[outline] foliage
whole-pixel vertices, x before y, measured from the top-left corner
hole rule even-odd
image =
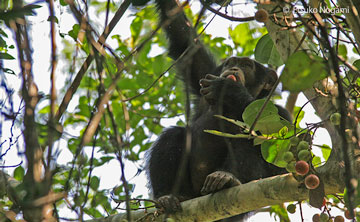
[[[115,171],[120,172],[123,164],[132,162],[138,165],[138,174],[144,169],[141,161],[153,142],[155,137],[160,134],[167,120],[176,120],[178,125],[186,125],[183,116],[187,101],[182,84],[176,77],[172,62],[165,53],[167,44],[166,37],[161,29],[154,36],[150,35],[157,27],[156,10],[148,0],[132,0],[132,9],[130,29],[130,36],[126,38],[119,34],[113,34],[109,37],[115,42],[103,55],[94,45],[91,39],[97,31],[94,24],[98,21],[89,20],[93,33],[89,34],[91,29],[84,30],[83,24],[73,24],[71,30],[57,35],[63,42],[62,60],[65,64],[63,76],[66,84],[58,91],[58,98],[62,99],[74,78],[75,71],[80,69],[85,57],[93,56],[95,60],[83,77],[72,101],[75,106],[74,110],[68,108],[58,124],[49,122],[51,94],[39,92],[40,102],[36,110],[35,126],[38,136],[37,141],[44,152],[42,157],[51,169],[51,192],[60,193],[68,186],[68,197],[59,198],[55,205],[60,209],[66,207],[75,212],[81,217],[86,216],[97,218],[120,212],[117,208],[125,208],[128,192],[132,192],[136,185],[122,181],[114,188],[102,188],[101,177],[95,171],[118,160],[120,167]],[[199,33],[205,30],[200,39],[220,61],[230,55],[255,57],[257,61],[268,64],[275,68],[285,64],[280,78],[283,88],[291,92],[300,92],[313,87],[314,83],[327,77],[336,85],[336,79],[328,58],[324,60],[329,54],[318,41],[313,41],[310,37],[305,40],[316,50],[298,51],[293,54],[284,62],[265,28],[250,23],[239,23],[233,28],[228,28],[230,39],[215,37],[206,32],[205,20],[200,18],[196,28]],[[221,116],[216,116],[238,126],[241,133],[233,135],[211,130],[205,131],[218,136],[234,138],[254,138],[254,145],[260,145],[262,154],[265,160],[274,165],[288,169],[289,165],[300,159],[298,146],[290,143],[294,136],[311,145],[306,148],[311,155],[307,161],[313,173],[330,158],[332,148],[327,145],[315,145],[311,138],[327,119],[320,123],[312,123],[303,128],[299,126],[304,116],[303,108],[295,107],[294,112],[295,121],[291,124],[279,116],[274,101],[269,101],[264,108],[265,99],[255,101],[246,108],[240,121]],[[24,114],[19,115],[13,108],[14,90],[9,88],[5,75],[15,74],[11,67],[3,67],[3,61],[16,59],[14,44],[6,31],[13,29],[9,23],[35,14],[40,5],[30,4],[18,8],[13,6],[13,1],[7,0],[0,3],[0,60],[1,88],[9,98],[0,100],[1,114],[5,120],[11,122],[11,141],[8,150],[17,145],[25,147],[13,134],[12,129],[23,130]],[[360,67],[360,60],[354,59],[350,70],[346,63],[342,64],[342,78],[352,105],[358,114],[358,103],[360,79],[357,71]],[[89,123],[99,111],[98,106],[106,91],[115,82],[116,84],[92,140],[79,150],[83,136]],[[21,164],[15,168],[12,175],[20,184],[15,190],[21,194],[25,193],[30,188],[26,182],[27,168]],[[117,11],[119,5],[110,1],[92,1],[88,6],[97,13],[102,14]],[[350,202],[346,190],[343,198],[333,197],[332,202],[339,207],[344,198],[347,207],[349,202],[360,205],[360,191],[358,186],[355,195]],[[355,48],[347,44],[337,44],[337,53],[346,60],[352,58]],[[288,215],[283,207],[273,205],[269,211],[283,221],[289,221]],[[134,199],[129,202],[130,209],[136,209],[153,204]],[[72,158],[62,165],[56,161],[61,152],[68,152]],[[17,204],[8,198],[0,203],[2,208],[9,210]],[[193,13],[190,7],[185,7],[186,14],[193,22],[199,18]],[[48,158],[49,144],[55,141],[61,148],[52,151]],[[65,10],[71,9],[67,1],[60,0],[57,6]],[[6,152],[2,142],[0,161],[5,164]],[[333,93],[330,88],[323,91],[329,96],[333,96],[337,105],[337,92]],[[294,157],[289,161],[283,159],[286,152],[291,152]],[[314,151],[316,147],[320,147],[321,155],[316,155]],[[31,194],[27,193],[25,197],[31,200]],[[24,113],[23,104],[20,112]],[[120,79],[116,80],[120,72]],[[257,117],[261,109],[261,115]]]
[[[277,67],[282,65],[284,63],[283,62],[272,40],[269,35],[270,34],[265,34],[267,35],[262,36],[258,43],[257,43],[254,54],[255,55],[255,59],[260,62],[266,64],[270,64]]]
[[[303,51],[299,51],[291,55],[287,61],[285,65],[284,71],[282,72],[281,79],[285,89],[294,92],[299,92],[306,89],[311,87],[315,81],[324,79],[327,75],[328,71],[326,68],[322,58],[318,56],[314,55],[310,55]]]

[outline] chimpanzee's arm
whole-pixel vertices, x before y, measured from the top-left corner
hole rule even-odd
[[[181,73],[181,78],[185,81],[189,81],[193,93],[199,95],[200,86],[199,85],[199,80],[209,73],[213,74],[216,69],[216,64],[211,55],[199,41],[194,41],[197,37],[196,33],[188,19],[186,18],[184,13],[175,0],[156,0],[160,12],[161,22],[172,21],[165,29],[170,42],[169,53],[170,57],[175,60],[179,58],[185,50],[189,47],[191,48],[189,57],[184,57],[177,65],[177,67]],[[189,71],[190,76],[188,79],[186,75]]]

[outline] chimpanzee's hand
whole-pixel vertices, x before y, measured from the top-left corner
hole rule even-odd
[[[214,105],[219,99],[220,97],[224,97],[226,92],[226,89],[227,85],[233,84],[235,83],[233,80],[222,77],[216,76],[211,74],[207,74],[204,78],[199,81],[201,87],[200,92],[201,94],[206,100],[210,105]]]
[[[201,190],[201,194],[204,195],[211,193],[227,188],[235,186],[242,184],[241,183],[234,175],[228,172],[222,171],[215,171],[207,176],[205,181]]]
[[[179,199],[175,196],[171,195],[165,195],[158,198],[156,206],[157,208],[162,209],[167,213],[174,213],[182,210]]]

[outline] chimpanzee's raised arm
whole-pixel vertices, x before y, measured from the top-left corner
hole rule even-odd
[[[197,36],[195,31],[176,0],[155,0],[160,11],[161,21],[170,21],[170,24],[165,29],[170,42],[169,51],[169,56],[176,61],[188,47],[195,47],[190,50],[190,54],[182,59],[177,65],[177,67],[182,75],[182,79],[187,80],[186,75],[186,70],[190,72],[189,82],[193,93],[199,95],[200,86],[199,85],[199,80],[205,77],[206,74],[215,74],[216,64],[213,58],[202,44],[198,41],[196,41]]]

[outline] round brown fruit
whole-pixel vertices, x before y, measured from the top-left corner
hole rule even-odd
[[[350,220],[354,218],[352,216],[351,218],[350,211],[348,210],[346,210],[344,214],[345,218],[349,219]],[[354,213],[355,215],[355,212]]]
[[[344,217],[343,217],[339,215],[335,217],[334,222],[344,222],[345,221]]]
[[[297,162],[296,161],[295,167],[296,173],[298,173],[300,175],[306,175],[309,171],[309,164],[306,162],[302,160],[301,160]]]
[[[268,20],[269,16],[268,12],[267,11],[263,9],[259,9],[255,14],[255,17],[254,17],[256,21],[265,23]]]
[[[296,206],[293,204],[289,204],[287,207],[287,211],[292,214],[294,214],[296,210]]]
[[[315,189],[319,186],[320,182],[320,180],[316,175],[312,174],[308,175],[305,179],[305,184],[308,189]]]
[[[229,75],[225,78],[233,80],[235,83],[237,81],[235,76],[233,75]]]
[[[315,222],[320,222],[320,214],[314,214],[312,218],[312,221]]]

